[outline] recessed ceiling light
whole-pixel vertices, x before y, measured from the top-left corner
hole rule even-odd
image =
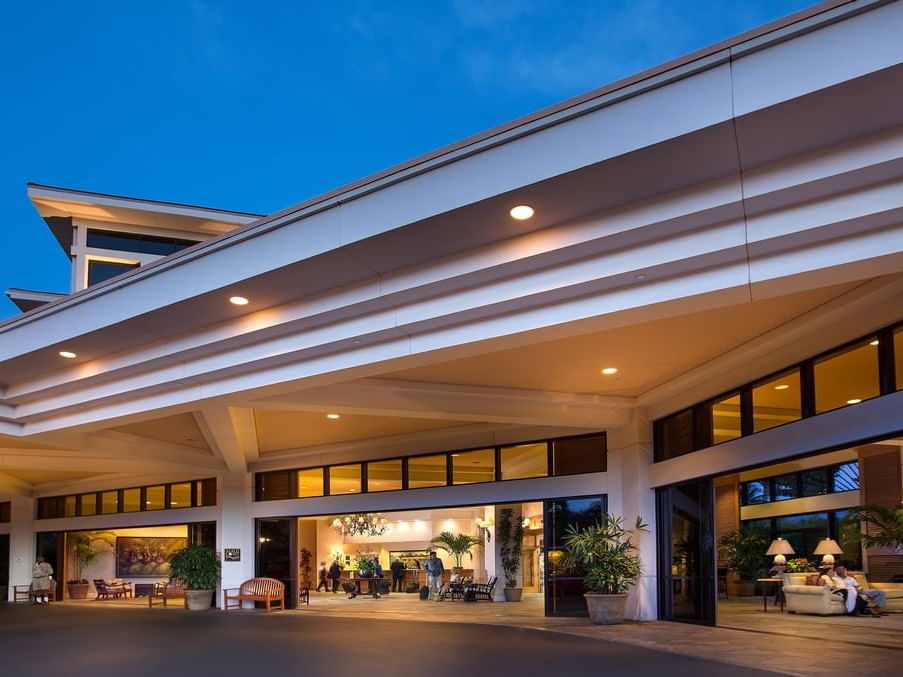
[[[612,367],[602,368],[601,373],[605,375],[612,375],[617,373],[619,369]]]
[[[458,457],[461,455],[457,453],[454,453],[450,455],[453,457]]]
[[[77,357],[77,354],[73,352],[69,351],[60,351],[59,354],[62,357],[68,359],[73,359]]]
[[[229,298],[229,302],[235,305],[241,306],[248,305],[249,301],[246,297],[238,296],[233,296]]]
[[[526,220],[530,218],[534,215],[535,211],[531,206],[523,204],[512,207],[509,212],[510,216],[516,220]]]
[[[870,346],[877,346],[881,343],[880,342],[877,338],[869,343]]]
[[[780,384],[775,386],[774,385],[774,389],[780,391],[789,389],[791,387],[787,384]]]
[[[641,273],[642,274],[637,274],[635,277],[636,280],[641,281],[645,280],[647,276],[646,275]]]
[[[862,402],[862,400],[858,398],[852,398],[854,399],[847,400],[846,403],[850,405],[855,404]]]
[[[170,503],[172,506],[179,505],[179,503],[174,501],[170,501],[172,502]]]
[[[331,420],[336,420],[340,418],[340,414],[331,413],[326,415],[327,418]]]

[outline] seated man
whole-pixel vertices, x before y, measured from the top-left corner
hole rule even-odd
[[[835,594],[843,596],[846,613],[849,615],[857,615],[864,612],[870,613],[873,615],[880,615],[872,609],[869,609],[866,601],[859,596],[857,587],[854,585],[849,585],[846,579],[851,577],[840,577],[834,568],[825,568],[820,579],[822,584],[830,589]]]
[[[849,575],[846,569],[842,564],[835,567],[835,577],[843,581],[847,588],[852,588],[870,607],[880,609],[886,607],[886,595],[885,591],[871,589],[867,591],[863,591],[860,584],[854,576]]]

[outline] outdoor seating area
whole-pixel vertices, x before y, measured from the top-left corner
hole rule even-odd
[[[223,589],[223,610],[241,609],[244,602],[262,602],[268,614],[274,609],[284,610],[284,599],[285,585],[280,581],[270,578],[260,577],[262,578],[253,578],[243,582],[238,589]]]
[[[96,600],[118,599],[125,597],[129,598],[134,597],[134,588],[132,583],[119,580],[112,580],[106,581],[102,579],[92,579],[97,593]]]
[[[158,604],[162,604],[164,607],[168,606],[168,600],[181,599],[185,608],[187,608],[187,600],[184,587],[180,584],[175,582],[161,582],[154,584],[152,591],[148,595],[148,606],[151,608]]]

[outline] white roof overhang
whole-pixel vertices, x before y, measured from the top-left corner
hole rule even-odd
[[[897,38],[903,21],[902,3],[828,3],[794,21],[663,69],[259,222],[0,325],[1,432],[30,433],[125,416],[302,380],[313,386],[344,372],[366,377],[377,364],[470,350],[480,341],[529,341],[526,332],[577,331],[573,323],[636,321],[644,312],[671,313],[748,299],[901,271],[903,194],[903,43]],[[523,200],[537,207],[537,218],[520,226],[507,219],[507,208]],[[240,311],[223,301],[232,292],[253,298],[252,312]],[[76,364],[56,364],[54,351],[66,348],[80,353]]]

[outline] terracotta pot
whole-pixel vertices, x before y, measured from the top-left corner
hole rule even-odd
[[[185,590],[188,609],[195,611],[207,610],[207,609],[211,608],[214,590]]]
[[[602,624],[606,625],[623,623],[626,607],[627,593],[613,594],[607,594],[585,593],[584,596],[586,600],[589,613],[591,619],[594,624]]]
[[[70,599],[80,600],[87,599],[88,593],[91,585],[87,583],[67,583],[68,595]]]
[[[504,594],[506,602],[517,602],[521,601],[523,589],[521,588],[504,588]]]

